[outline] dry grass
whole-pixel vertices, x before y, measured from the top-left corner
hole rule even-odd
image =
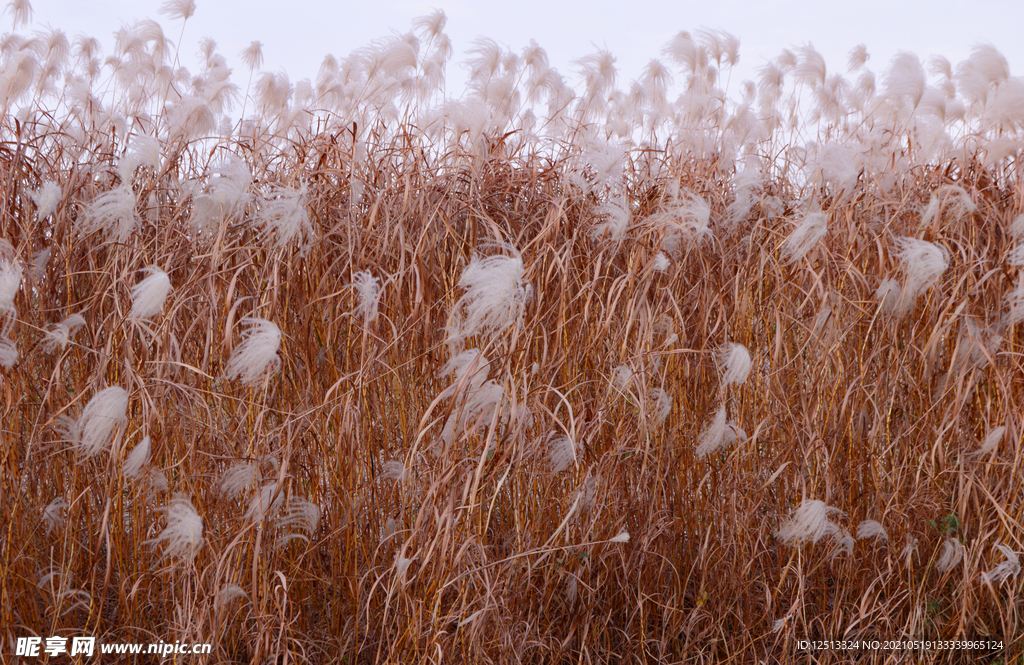
[[[663,146],[629,152],[622,180],[630,224],[617,240],[595,232],[609,190],[581,187],[576,150],[538,151],[512,136],[430,151],[416,126],[313,133],[294,139],[162,140],[164,160],[129,174],[140,222],[124,243],[74,230],[91,200],[122,182],[113,172],[125,141],[99,133],[73,151],[45,124],[17,125],[7,114],[0,157],[0,233],[22,262],[48,248],[46,269],[20,283],[10,335],[21,357],[2,373],[0,504],[0,625],[7,654],[17,635],[95,635],[102,641],[211,642],[214,662],[545,662],[808,662],[798,639],[1001,639],[1007,661],[1022,653],[1021,575],[994,583],[983,576],[1005,559],[995,545],[1023,550],[1024,336],[1003,322],[1017,269],[1006,260],[1015,245],[1009,228],[1024,206],[1019,164],[984,165],[971,154],[916,164],[883,183],[864,173],[850,190],[803,180],[779,161],[746,214],[729,224],[733,162]],[[438,374],[457,350],[446,344],[462,273],[474,254],[508,254],[515,249],[532,293],[510,327],[465,339],[490,361],[488,377],[505,397],[493,408],[458,418],[473,377]],[[885,277],[900,277],[897,237],[923,238],[949,249],[949,268],[904,317],[883,313],[875,291]],[[181,183],[205,176],[227,151],[243,156],[254,171],[247,204],[217,217],[209,236],[194,231],[200,192]],[[111,385],[128,391],[127,422],[105,451],[87,457],[68,442],[61,423],[78,418],[93,395]],[[249,317],[268,319],[281,329],[280,366],[250,385],[224,376]],[[710,233],[680,239],[666,271],[654,269],[667,230],[656,215],[671,209],[675,191],[693,192],[710,206]],[[281,187],[302,186],[311,227],[305,241],[284,243],[255,221]],[[805,498],[836,507],[837,537],[791,546],[775,535]],[[189,499],[203,522],[201,547],[166,558],[161,535],[177,493]],[[131,319],[132,289],[150,265],[166,270],[173,287],[159,315]],[[827,234],[796,261],[783,248],[810,199],[828,216]],[[729,421],[748,435],[701,459],[694,454],[701,434],[723,404]],[[921,220],[932,193],[947,184],[963,188],[977,210]],[[727,342],[747,347],[754,363],[747,381],[721,388],[719,357]],[[363,270],[380,279],[379,317],[363,316],[354,282]],[[65,348],[47,353],[44,332],[77,311],[86,319]],[[41,218],[28,194],[46,180],[60,183],[62,199],[53,215]],[[836,554],[840,537],[868,519],[882,523],[889,540],[863,538]],[[152,461],[135,479],[122,474],[122,460],[148,435]],[[574,442],[572,462],[552,473],[548,446],[563,436]],[[948,537],[965,545],[964,559],[941,573],[935,565]],[[235,493],[222,492],[218,480],[240,461],[254,465]],[[1008,428],[994,452],[975,454],[991,428]],[[301,499],[320,506],[319,523],[290,510]],[[862,651],[865,661],[898,661],[906,654]],[[964,652],[933,651],[928,660],[965,662]],[[670,398],[671,411],[659,418],[659,390]],[[897,141],[888,152],[912,159]]]

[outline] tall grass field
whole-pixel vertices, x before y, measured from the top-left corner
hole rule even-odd
[[[748,82],[732,76],[740,42],[723,31],[680,32],[633,81],[617,79],[614,56],[599,50],[560,74],[535,42],[520,52],[481,38],[458,66],[441,11],[417,20],[410,30],[325,61],[314,81],[264,71],[258,41],[240,55],[245,68],[232,72],[213,40],[204,40],[198,68],[164,35],[187,31],[193,0],[170,0],[161,19],[123,26],[106,55],[97,40],[33,25],[27,0],[7,7],[0,54],[0,662],[114,662],[114,656],[16,656],[18,638],[93,636],[101,643],[209,643],[210,655],[174,655],[161,662],[200,663],[1020,663],[1024,647],[1024,165],[1024,84],[994,47],[981,44],[962,63],[905,53],[871,71],[863,46],[830,65],[809,45],[784,51]]]

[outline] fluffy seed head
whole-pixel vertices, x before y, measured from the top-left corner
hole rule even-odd
[[[907,538],[907,543],[900,553],[900,558],[905,559],[907,566],[911,563],[913,555],[917,552],[918,546],[918,539],[911,537],[908,533]]]
[[[253,498],[243,519],[248,522],[261,522],[264,518],[274,516],[280,509],[284,502],[285,496],[283,491],[279,491],[277,482],[270,482],[262,486],[257,494]]]
[[[122,468],[122,472],[125,478],[133,479],[140,476],[144,467],[148,464],[151,454],[151,438],[147,435],[135,446],[130,454],[125,460]]]
[[[44,509],[43,514],[43,518],[47,528],[46,531],[47,535],[63,526],[65,522],[65,514],[69,507],[67,500],[62,497],[58,497],[49,503]]]
[[[936,283],[949,265],[949,251],[944,247],[930,242],[909,237],[902,237],[897,240],[899,247],[899,253],[904,282],[900,285],[891,280],[884,281],[875,294],[882,302],[883,310],[902,316],[912,310],[919,296]]]
[[[993,546],[1002,553],[1005,558],[1005,560],[992,569],[982,574],[982,579],[987,582],[998,583],[1009,578],[1016,579],[1021,571],[1020,555],[1007,546],[1001,544],[997,544]]]
[[[89,458],[111,445],[113,437],[119,426],[127,421],[128,394],[124,389],[114,386],[101,390],[87,404],[77,423],[77,431],[79,438],[76,443],[80,450]]]
[[[872,538],[877,540],[888,541],[888,534],[882,525],[878,522],[874,520],[864,520],[858,525],[856,533],[857,539],[865,539]]]
[[[367,271],[359,271],[353,277],[353,285],[359,296],[359,303],[356,309],[356,314],[362,318],[366,323],[370,323],[377,319],[378,313],[379,300],[381,292],[380,280]]]
[[[813,212],[805,215],[787,239],[783,247],[783,254],[791,264],[805,256],[810,250],[827,232],[827,214],[820,212]]]
[[[382,471],[378,476],[378,480],[393,480],[404,481],[406,474],[406,469],[403,461],[395,459],[387,462],[382,466]]]
[[[575,462],[576,458],[576,445],[574,441],[567,436],[556,436],[552,437],[548,445],[547,456],[551,474],[557,474],[563,471]]]
[[[76,313],[68,317],[47,331],[42,342],[42,349],[48,353],[52,353],[58,350],[63,350],[70,341],[71,333],[78,327],[85,325],[86,321],[81,314]]]
[[[259,474],[258,465],[253,462],[235,462],[221,476],[217,484],[219,494],[226,499],[234,499],[249,487],[257,482]]]
[[[203,523],[202,519],[187,496],[179,494],[172,498],[169,504],[160,510],[166,513],[167,524],[164,530],[155,538],[146,543],[154,545],[165,544],[165,555],[170,558],[190,562],[195,558],[203,544]]]
[[[719,362],[722,373],[722,387],[732,384],[743,384],[748,378],[752,365],[752,360],[749,351],[745,346],[735,343],[729,343],[719,352]]]
[[[259,318],[243,318],[240,323],[249,326],[243,334],[243,340],[234,350],[228,362],[225,375],[228,380],[239,379],[243,384],[252,385],[258,383],[268,371],[275,371],[281,366],[281,360],[278,354],[282,337],[280,329],[270,320]]]
[[[29,192],[30,197],[35,205],[38,218],[43,219],[55,212],[62,198],[62,191],[59,185],[50,181],[45,181],[36,189]]]
[[[312,233],[312,227],[306,208],[306,189],[304,184],[299,190],[283,187],[279,187],[274,190],[272,197],[264,201],[255,219],[256,223],[273,241],[269,244],[278,249],[294,244],[302,244]]]
[[[725,406],[722,406],[700,436],[695,453],[699,460],[717,451],[725,446],[725,439],[727,428],[726,418],[727,418]]]
[[[75,224],[78,234],[82,237],[96,233],[102,234],[107,241],[122,243],[126,242],[136,227],[139,220],[135,211],[136,205],[136,195],[128,184],[123,184],[95,197],[89,205],[77,218]]]
[[[975,454],[978,455],[988,455],[997,449],[1005,434],[1006,430],[1006,426],[1000,426],[990,430],[986,435],[980,447]]]
[[[288,502],[285,509],[277,519],[277,525],[283,529],[291,529],[296,528],[311,536],[316,532],[322,511],[318,505],[298,497],[292,496]]]
[[[513,256],[497,255],[485,257],[475,255],[463,272],[458,285],[466,291],[453,309],[449,325],[446,329],[448,333],[447,343],[456,345],[472,335],[497,333],[507,328],[519,319],[532,292],[532,285],[524,280],[524,265],[521,257],[517,253]]]
[[[156,266],[150,266],[144,269],[149,275],[133,287],[131,292],[132,307],[128,317],[134,319],[148,319],[160,314],[171,288],[171,284],[168,274]]]
[[[19,352],[14,341],[5,334],[0,334],[0,367],[10,370],[17,364],[19,357]]]
[[[22,275],[22,265],[13,257],[13,248],[11,248],[9,257],[0,254],[0,314],[7,312],[16,312],[14,300],[21,285]]]
[[[935,565],[938,572],[943,573],[947,571],[959,563],[963,558],[965,549],[958,539],[952,538],[947,538],[942,545],[939,557]]]
[[[837,508],[829,506],[820,500],[805,499],[787,522],[782,525],[776,533],[777,537],[785,543],[791,545],[798,545],[804,542],[816,543],[826,536],[834,536],[842,532],[841,528],[830,520],[831,515],[842,515],[843,511]]]
[[[671,412],[672,402],[671,396],[665,391],[659,388],[652,390],[648,397],[651,404],[651,410],[653,414],[653,422],[660,425],[665,422]]]

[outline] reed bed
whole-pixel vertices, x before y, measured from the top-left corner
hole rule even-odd
[[[847,76],[831,73],[810,46],[784,52],[737,92],[721,89],[739,44],[724,32],[681,33],[626,92],[615,86],[614,59],[603,51],[580,60],[577,87],[550,68],[536,44],[519,54],[482,39],[471,55],[469,89],[459,100],[444,97],[449,45],[437,12],[408,33],[326,61],[316,82],[262,72],[258,43],[246,51],[245,86],[236,86],[211,42],[200,74],[186,72],[156,21],[126,26],[106,61],[88,38],[72,43],[58,31],[3,37],[0,158],[0,414],[0,622],[5,660],[18,636],[94,635],[102,642],[209,642],[218,663],[609,663],[1014,661],[1022,653],[1024,369],[1024,244],[1024,84],[994,49],[981,45],[960,65],[901,54],[876,81],[855,48]],[[1002,651],[808,651],[798,640],[974,640],[1001,639]],[[190,2],[165,7],[175,27],[196,9]]]

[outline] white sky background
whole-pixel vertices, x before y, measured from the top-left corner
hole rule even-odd
[[[488,37],[519,52],[534,38],[548,53],[550,62],[573,84],[578,82],[571,62],[604,47],[617,57],[617,86],[625,91],[651,58],[660,57],[663,46],[681,30],[720,29],[740,37],[740,60],[729,86],[730,97],[738,93],[740,81],[753,78],[758,68],[785,48],[810,43],[825,56],[830,72],[846,72],[846,53],[859,43],[865,43],[871,56],[867,66],[881,76],[894,53],[908,49],[926,60],[930,55],[943,54],[956,65],[977,43],[990,42],[1004,54],[1015,77],[1024,74],[1024,3],[1004,0],[968,4],[946,0],[866,0],[856,3],[829,3],[818,0],[701,0],[693,3],[676,0],[506,0],[499,2],[488,0],[368,0],[356,2],[313,0],[197,0],[197,13],[187,22],[181,48],[181,63],[198,73],[198,42],[211,36],[234,70],[232,80],[244,88],[249,73],[237,56],[254,39],[264,44],[264,71],[285,71],[293,83],[305,77],[314,80],[326,53],[341,57],[377,38],[411,30],[412,20],[440,7],[449,17],[445,30],[456,50],[448,71],[450,91],[461,89],[465,70],[458,65],[476,37]],[[106,54],[112,53],[113,33],[121,26],[146,17],[160,21],[168,38],[177,44],[182,24],[158,13],[163,0],[33,0],[35,30],[47,26],[63,29],[71,39],[80,32],[101,39]],[[9,13],[0,22],[3,31],[11,30]]]

